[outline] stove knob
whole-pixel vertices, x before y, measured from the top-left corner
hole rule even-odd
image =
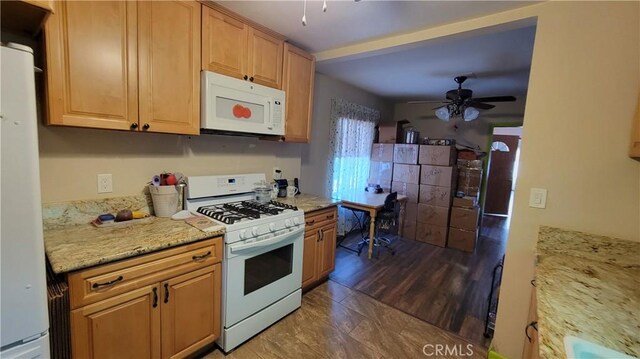
[[[251,230],[251,234],[254,236],[258,236],[258,229],[257,227],[253,227]]]
[[[240,240],[241,239],[246,239],[247,237],[246,230],[241,230],[239,233]]]
[[[274,223],[270,223],[272,224],[269,224],[269,228],[271,232],[275,232],[276,231],[276,227]]]
[[[293,226],[292,225],[291,221],[287,219],[284,224],[285,224],[285,227],[289,228],[289,227]]]
[[[300,219],[297,217],[296,216],[293,220],[294,225],[300,225],[301,223]]]

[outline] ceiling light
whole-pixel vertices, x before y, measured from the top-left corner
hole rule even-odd
[[[305,26],[307,25],[306,14],[307,4],[307,0],[304,0],[303,3],[303,15],[301,21],[303,26]],[[326,12],[327,10],[327,0],[325,0],[323,1],[322,12]]]
[[[463,119],[467,122],[472,121],[478,118],[479,112],[476,108],[472,107],[467,107],[464,110],[463,115]]]
[[[441,107],[436,109],[435,113],[438,118],[443,121],[448,122],[450,118],[451,115],[448,106],[443,106]]]

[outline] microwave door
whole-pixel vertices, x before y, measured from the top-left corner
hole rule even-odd
[[[215,90],[212,100],[212,112],[207,119],[207,128],[228,131],[243,132],[261,134],[269,134],[273,128],[271,117],[271,107],[267,98],[256,94],[229,88],[220,87]]]

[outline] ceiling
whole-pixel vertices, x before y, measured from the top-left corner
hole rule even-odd
[[[465,73],[474,72],[478,78],[469,78],[463,87],[473,89],[475,97],[506,95],[526,96],[536,26],[530,24],[526,26],[507,26],[489,31],[481,31],[427,41],[409,46],[395,48],[373,55],[318,62],[315,69],[319,72],[395,102],[411,100],[443,100],[445,92],[456,87],[453,77]],[[303,2],[297,1],[221,1],[221,5],[281,34],[297,45],[314,53],[374,39],[423,29],[529,5],[534,2],[512,1],[378,1],[371,0],[351,1],[328,1],[328,11],[322,14],[322,1],[307,1],[307,26],[301,26]]]

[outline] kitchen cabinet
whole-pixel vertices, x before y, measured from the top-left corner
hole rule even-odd
[[[44,23],[48,17],[54,10],[54,2],[45,0],[15,0],[11,1],[0,1],[0,23],[3,31],[8,30],[12,32],[23,34],[35,35],[39,33]]]
[[[285,141],[290,142],[297,142],[308,143],[310,137],[312,113],[313,93],[315,70],[315,58],[310,54],[286,42],[284,49],[283,80],[283,89],[286,94],[285,131]]]
[[[224,8],[208,2],[203,8],[202,17],[202,69],[249,81],[278,89],[282,88],[282,70],[284,41],[283,37],[244,18]]]
[[[640,161],[640,94],[638,100],[637,107],[634,120],[633,121],[633,125],[629,155],[630,157]]]
[[[75,272],[68,275],[71,312],[71,333],[72,351],[74,358],[117,358],[121,357],[150,358],[171,358],[188,356],[219,338],[221,327],[221,265],[223,246],[222,238],[219,237],[138,257]]]
[[[529,312],[527,322],[527,326],[525,329],[525,344],[523,352],[523,359],[535,359],[539,358],[539,340],[537,326],[537,304],[536,289],[534,285],[531,292],[531,298]]]
[[[335,257],[337,226],[337,210],[335,206],[334,207],[312,212],[305,214],[305,231],[303,261],[302,288],[306,289],[326,278],[335,267]]]
[[[199,134],[200,52],[201,7],[197,1],[129,2],[106,1],[94,2],[61,1],[56,4],[56,13],[50,16],[45,26],[48,119],[48,125],[58,125],[123,130],[188,134]]]

